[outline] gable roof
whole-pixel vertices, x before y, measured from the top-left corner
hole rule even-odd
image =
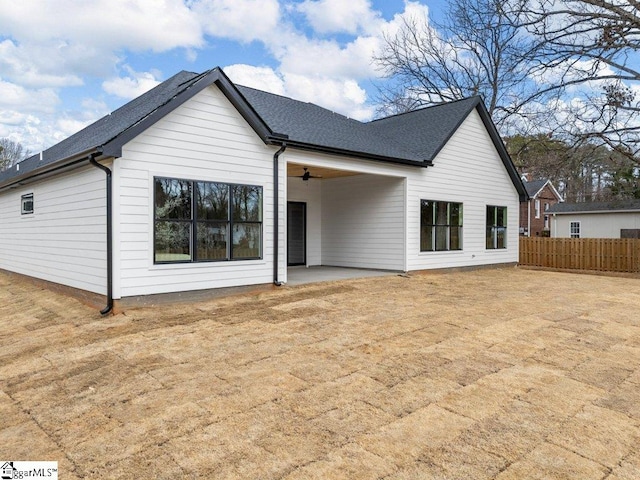
[[[508,174],[520,196],[520,202],[529,198],[522,181],[490,116],[480,95],[424,108],[376,120],[369,123],[377,130],[379,135],[387,135],[410,146],[416,155],[426,158],[432,161],[446,144],[463,122],[474,109],[477,111]]]
[[[563,201],[562,197],[552,184],[550,180],[544,179],[539,180],[534,180],[529,182],[523,181],[524,186],[530,199],[533,199],[539,195],[547,184],[548,184],[553,193],[558,199],[561,203]]]
[[[535,180],[530,182],[525,181],[523,182],[529,196],[529,197],[534,198],[542,189],[548,181],[546,180]]]
[[[605,202],[563,203],[552,205],[546,213],[562,214],[581,213],[590,213],[627,212],[640,212],[640,199],[634,200],[617,200]]]
[[[479,96],[430,107],[365,123],[349,118],[316,105],[299,101],[251,88],[233,84],[218,67],[201,74],[183,71],[59,143],[0,174],[0,189],[24,180],[44,175],[88,161],[90,155],[103,158],[121,156],[123,146],[165,115],[210,85],[216,84],[243,117],[266,144],[281,145],[286,142],[288,146],[311,150],[424,167],[432,165],[432,161],[472,110],[477,109],[510,176],[522,199],[527,194],[520,178]]]
[[[375,120],[369,124],[378,135],[390,136],[410,146],[415,155],[432,160],[455,132],[460,125],[472,110],[482,103],[481,98],[477,96],[460,100],[419,109]]]

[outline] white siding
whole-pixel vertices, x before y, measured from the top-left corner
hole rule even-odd
[[[614,213],[603,213],[567,214],[551,215],[551,222],[552,236],[559,238],[570,238],[570,226],[571,222],[580,222],[580,238],[620,238],[620,229],[640,229],[640,212]]]
[[[267,283],[273,281],[273,161],[274,147],[266,147],[217,87],[210,86],[170,113],[126,145],[121,158],[116,161],[118,204],[115,208],[120,219],[116,234],[116,244],[120,246],[116,258],[116,272],[120,273],[114,284],[114,298],[139,295]],[[153,265],[153,179],[158,176],[263,186],[263,259],[257,260],[161,265]],[[281,191],[286,188],[284,170],[281,166]],[[280,210],[281,225],[285,213]]]
[[[322,191],[322,260],[324,265],[395,270],[404,270],[404,203],[405,192],[403,179],[369,175],[357,175],[324,180]]]
[[[322,214],[322,264],[386,269],[415,270],[472,266],[518,262],[519,196],[478,113],[474,109],[437,156],[432,167],[425,168],[303,152],[290,149],[286,151],[286,161],[300,165],[322,167],[364,174],[321,181]],[[463,203],[463,250],[447,252],[420,252],[420,199]],[[488,205],[507,207],[507,249],[486,250],[486,209]]]
[[[288,178],[287,201],[303,202],[306,203],[307,225],[306,236],[307,234],[307,266],[316,266],[322,264],[322,257],[321,252],[322,240],[321,236],[322,232],[322,210],[321,189],[323,184],[323,180],[311,179],[304,181],[299,178]]]
[[[106,294],[106,203],[105,174],[93,166],[88,166],[67,174],[63,174],[0,194],[0,268],[100,294]],[[21,215],[21,195],[34,193],[34,214]]]
[[[408,210],[407,214],[408,236],[407,242],[409,270],[442,268],[518,262],[518,237],[519,207],[518,194],[476,110],[473,110],[434,160],[434,166],[424,169],[414,169],[408,177]],[[463,203],[463,247],[462,251],[440,252],[420,252],[420,199]],[[485,248],[486,205],[507,206],[507,249],[490,250]]]

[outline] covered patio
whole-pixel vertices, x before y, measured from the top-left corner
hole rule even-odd
[[[382,275],[406,270],[405,238],[405,177],[368,172],[367,169],[349,170],[308,163],[288,162],[287,168],[286,256],[287,260],[287,283],[295,284],[319,281]]]

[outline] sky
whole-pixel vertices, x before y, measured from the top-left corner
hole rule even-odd
[[[201,72],[220,66],[234,82],[316,104],[359,120],[369,120],[375,113],[376,85],[383,80],[372,59],[383,43],[383,34],[393,35],[404,17],[427,16],[438,19],[442,14],[445,0],[55,0],[2,1],[0,5],[0,136],[19,142],[33,154],[46,149],[182,70]]]

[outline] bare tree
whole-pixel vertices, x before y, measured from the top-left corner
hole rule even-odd
[[[0,172],[9,168],[15,164],[31,155],[31,153],[23,147],[23,145],[18,142],[11,140],[8,138],[0,138]]]
[[[636,0],[507,0],[504,5],[508,19],[518,17],[517,27],[525,29],[536,41],[536,47],[527,56],[531,66],[531,77],[537,80],[538,88],[533,94],[522,97],[515,108],[522,110],[525,105],[537,102],[544,96],[554,95],[557,100],[553,107],[556,111],[563,110],[561,117],[566,121],[557,123],[566,137],[582,143],[598,141],[636,161],[640,152],[640,100],[633,89],[640,81],[640,3]]]
[[[533,86],[527,80],[530,66],[523,52],[531,52],[533,45],[532,39],[522,34],[514,10],[504,10],[500,0],[451,0],[446,18],[442,23],[436,23],[426,18],[406,18],[397,34],[385,36],[385,48],[374,60],[379,68],[385,73],[388,81],[381,90],[382,113],[398,113],[426,105],[454,100],[474,95],[482,95],[493,119],[499,125],[514,111],[513,106],[520,98],[534,94],[526,90]]]

